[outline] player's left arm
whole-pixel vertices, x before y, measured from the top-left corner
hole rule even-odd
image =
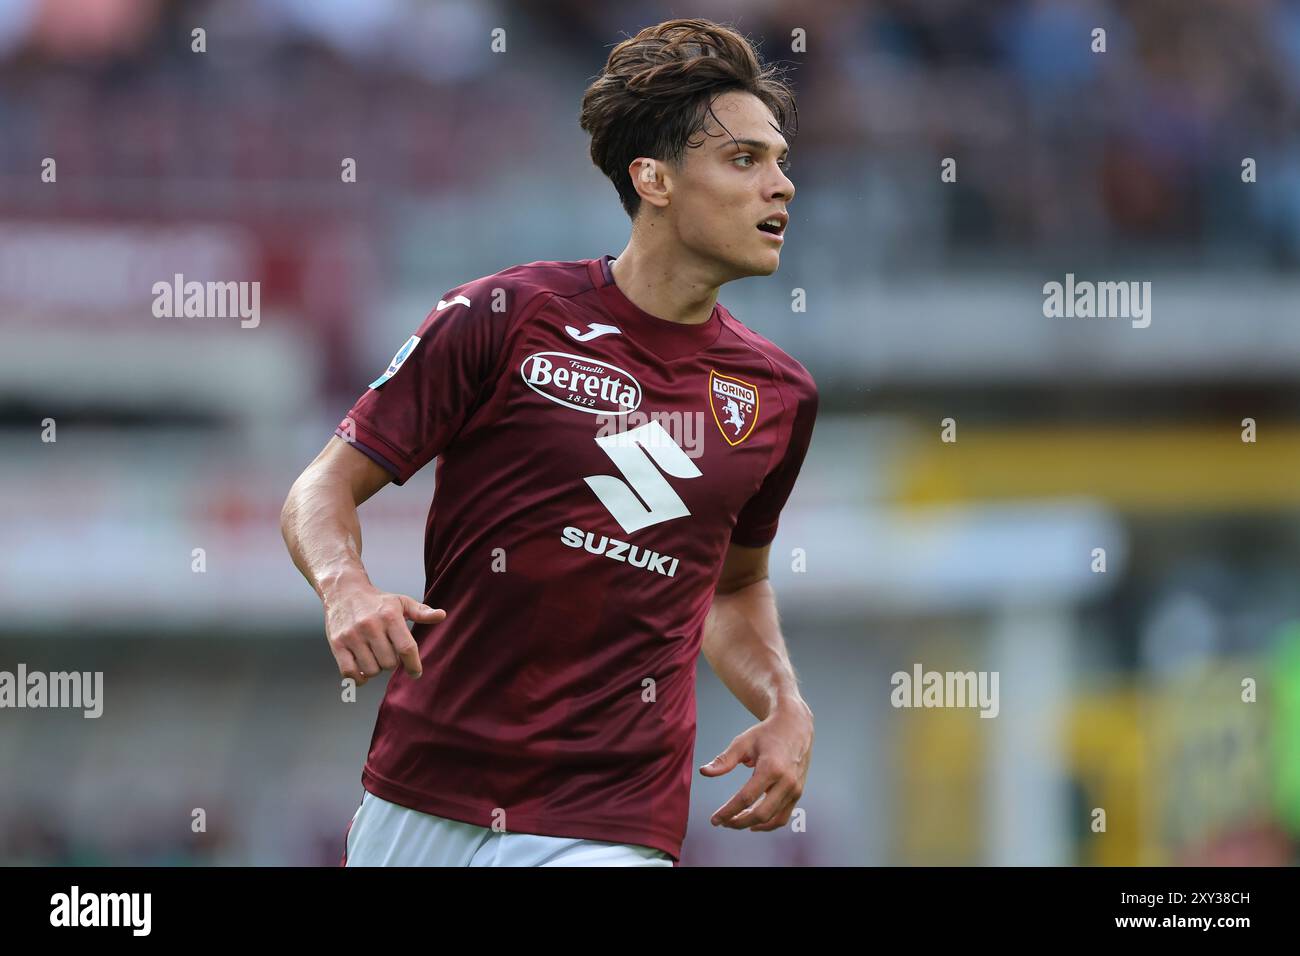
[[[742,764],[755,770],[749,781],[713,815],[710,822],[732,828],[770,831],[786,825],[803,791],[810,763],[814,733],[813,714],[801,696],[780,628],[775,593],[768,578],[769,546],[745,547],[732,543],[728,550],[714,598],[704,627],[702,652],[719,678],[760,722],[733,739],[724,752],[699,770],[707,777],[719,776]]]

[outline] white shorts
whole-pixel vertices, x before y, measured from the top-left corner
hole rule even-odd
[[[367,791],[346,833],[343,866],[674,866],[669,854],[651,847],[583,839],[502,832],[417,811],[389,802]]]

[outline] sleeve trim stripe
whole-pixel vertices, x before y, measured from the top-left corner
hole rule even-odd
[[[394,483],[400,485],[404,483],[406,479],[401,473],[401,469],[390,461],[377,451],[360,441],[354,441],[350,443],[360,452],[364,454],[391,473],[394,477]]]
[[[379,456],[378,463],[390,469],[398,477],[396,484],[403,484],[416,470],[411,467],[407,456],[376,432],[353,418],[355,435],[352,444],[358,446],[360,450],[368,449],[372,453],[371,457]]]

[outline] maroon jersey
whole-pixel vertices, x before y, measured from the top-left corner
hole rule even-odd
[[[816,386],[804,367],[716,305],[707,322],[689,326],[657,318],[634,305],[615,284],[606,258],[520,265],[450,290],[340,425],[337,433],[392,472],[398,485],[436,457],[435,490],[425,536],[426,604],[447,610],[445,622],[414,627],[425,672],[416,680],[397,669],[387,685],[362,777],[366,790],[403,806],[489,828],[496,821],[508,831],[646,845],[678,857],[687,826],[695,731],[695,669],[704,623],[729,543],[758,547],[770,542],[809,445],[818,403]]]

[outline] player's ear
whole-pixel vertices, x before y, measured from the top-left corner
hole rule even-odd
[[[668,193],[664,173],[664,165],[651,158],[639,157],[632,161],[628,170],[638,194],[643,201],[658,208],[662,208],[668,205]]]

